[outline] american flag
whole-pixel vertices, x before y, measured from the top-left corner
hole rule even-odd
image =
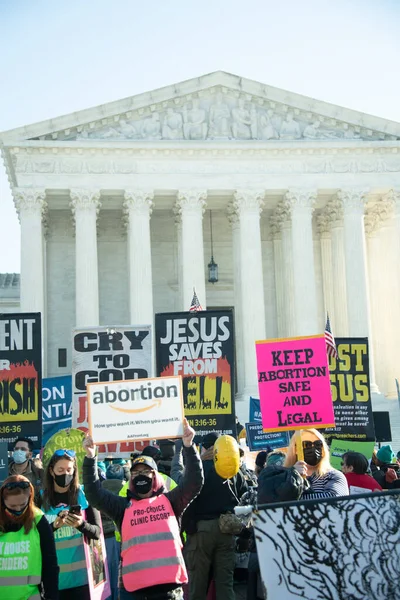
[[[327,312],[327,317],[325,329],[324,335],[325,333],[326,348],[328,357],[333,357],[338,358],[338,356],[334,337],[332,333],[329,316]]]
[[[203,309],[200,303],[197,295],[195,289],[193,289],[193,296],[190,307],[189,308],[189,312],[198,312],[203,310]]]

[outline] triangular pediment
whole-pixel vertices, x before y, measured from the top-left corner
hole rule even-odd
[[[102,142],[134,142],[225,141],[229,140],[270,142],[275,141],[337,141],[356,140],[371,141],[400,140],[400,124],[333,105],[222,72],[217,72],[205,76],[69,115],[6,132],[1,137],[4,142],[30,140],[77,142],[83,144]]]

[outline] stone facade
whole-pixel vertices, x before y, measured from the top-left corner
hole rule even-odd
[[[372,389],[393,397],[395,391],[394,378],[399,376],[396,345],[400,334],[400,162],[400,125],[252,82],[224,73],[215,73],[163,89],[2,134],[3,154],[22,228],[21,310],[40,310],[44,315],[47,375],[67,374],[71,367],[71,330],[74,326],[140,324],[151,322],[155,312],[188,309],[194,286],[204,307],[235,307],[239,400],[257,392],[254,339],[322,333],[328,309],[336,336],[369,336],[372,343]],[[214,285],[207,282],[207,265],[211,256],[209,214],[212,210],[214,257],[219,266],[219,281]],[[58,348],[68,348],[68,367],[58,368]]]

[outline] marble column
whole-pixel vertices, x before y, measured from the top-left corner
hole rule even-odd
[[[21,270],[20,293],[20,312],[40,312],[42,316],[42,330],[45,318],[45,288],[43,220],[47,205],[45,199],[46,195],[44,189],[24,188],[16,188],[13,192],[21,226]]]
[[[99,326],[99,297],[98,274],[97,231],[96,226],[98,213],[100,209],[100,191],[91,189],[71,189],[70,194],[71,200],[70,204],[75,221],[76,276],[76,327],[82,327]]]
[[[246,189],[236,191],[234,195],[233,207],[239,219],[240,276],[241,284],[241,298],[243,342],[244,388],[244,399],[258,394],[257,369],[255,346],[255,341],[265,339],[265,313],[260,222],[260,216],[263,204],[264,192],[258,190]]]
[[[366,189],[350,188],[338,191],[338,198],[343,204],[344,226],[344,238],[346,269],[347,308],[349,332],[349,337],[368,337],[369,343],[370,365],[370,382],[371,392],[378,393],[375,377],[375,372],[373,356],[373,340],[369,306],[369,298],[367,282],[365,235],[364,226],[364,208],[366,200]]]
[[[332,258],[332,273],[334,284],[333,290],[334,312],[334,317],[331,322],[333,332],[334,336],[341,337],[348,337],[347,295],[346,288],[346,271],[344,245],[343,210],[341,201],[335,196],[328,204],[325,210],[325,213],[330,224],[331,234]]]
[[[235,319],[236,364],[237,368],[237,396],[238,400],[243,400],[244,380],[244,365],[243,342],[243,322],[241,276],[241,258],[240,235],[240,223],[238,214],[231,204],[228,208],[228,219],[231,225],[232,233],[233,263],[234,297]]]
[[[187,190],[179,190],[177,198],[176,209],[180,214],[182,225],[182,261],[183,303],[182,310],[188,311],[189,309],[193,295],[193,288],[195,288],[201,306],[205,309],[207,305],[206,294],[203,237],[203,215],[205,210],[207,194],[206,190],[191,189]]]
[[[290,211],[286,203],[281,202],[277,206],[274,217],[280,228],[281,234],[281,248],[282,284],[283,306],[283,323],[282,325],[283,337],[292,337],[296,335],[295,299],[293,291],[294,287],[293,262],[292,229]]]
[[[153,325],[154,312],[153,307],[153,289],[151,253],[150,220],[153,203],[153,191],[133,189],[124,191],[124,211],[127,218],[126,222],[128,237],[129,292],[130,322],[136,325]]]
[[[323,296],[324,296],[324,317],[325,319],[328,312],[332,324],[335,323],[334,298],[334,290],[332,270],[332,255],[331,234],[329,225],[329,221],[326,215],[323,214],[318,217],[317,221],[320,238],[320,243],[322,266]]]
[[[296,335],[300,336],[307,335],[314,335],[319,332],[318,323],[316,289],[313,242],[312,221],[312,214],[317,195],[315,191],[299,189],[297,190],[289,190],[285,198],[291,209],[292,233],[293,273],[296,326]]]
[[[397,272],[396,275],[398,288],[400,291],[400,189],[393,189],[390,193],[390,198],[393,204],[394,208],[394,221],[396,241],[396,246],[395,250],[396,254]]]
[[[368,336],[369,332],[368,323],[368,303],[366,277],[365,242],[363,218],[364,218],[364,207],[366,199],[366,190],[351,188],[338,191],[338,198],[343,202],[344,228],[344,239],[346,275],[347,305],[349,336],[359,337]]]
[[[286,333],[285,310],[284,278],[283,267],[282,244],[281,224],[279,220],[276,216],[272,216],[270,224],[273,242],[274,262],[275,288],[276,304],[277,329],[279,338],[285,337]]]

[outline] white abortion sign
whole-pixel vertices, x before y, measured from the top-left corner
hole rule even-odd
[[[184,414],[182,384],[181,376],[176,377],[165,377],[146,379],[141,379],[87,384],[89,430],[95,444],[129,441],[140,441],[154,439],[183,437],[183,422]]]

